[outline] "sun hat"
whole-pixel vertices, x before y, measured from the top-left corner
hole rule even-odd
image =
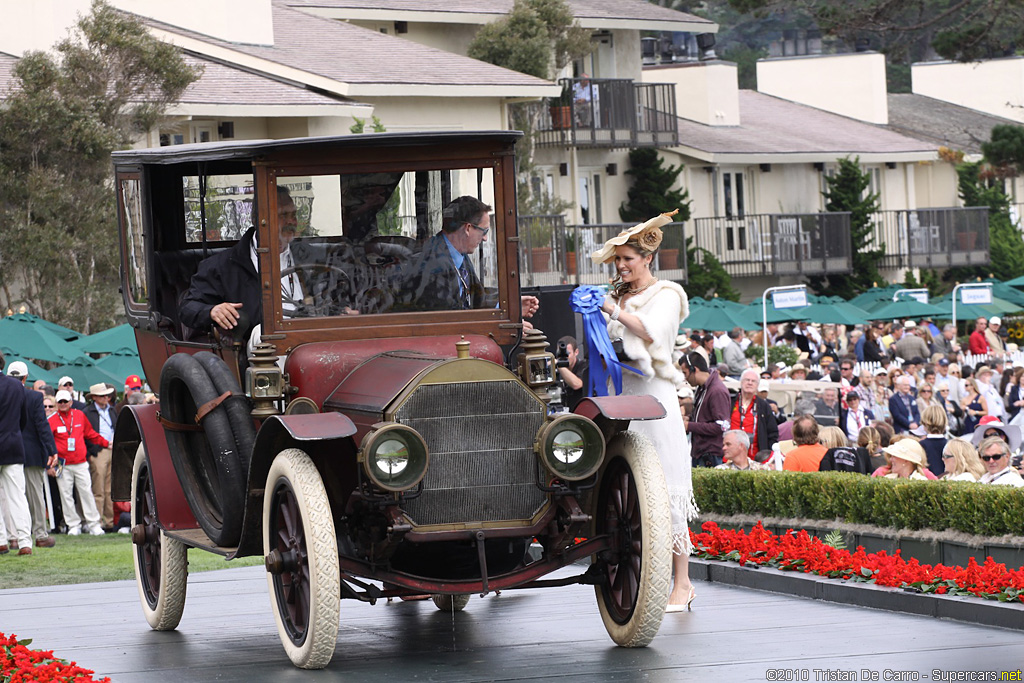
[[[72,401],[71,393],[65,390],[61,390],[56,392],[55,399],[56,402],[67,401]]]
[[[873,374],[876,376],[888,376],[888,372],[884,367],[880,367],[875,370]]]
[[[801,363],[797,362],[790,368],[789,373],[791,375],[796,372],[801,371],[806,372],[807,368]]]
[[[881,449],[887,454],[893,457],[897,457],[920,466],[924,466],[926,462],[926,454],[924,450],[918,442],[912,439],[906,438]]]
[[[8,376],[17,377],[27,377],[28,373],[27,365],[21,361],[14,361],[8,366],[8,370],[7,372]]]
[[[93,396],[107,396],[112,394],[116,391],[104,383],[98,383],[90,386],[89,393]]]
[[[903,323],[904,330],[905,329],[912,329],[917,327],[917,323],[915,321],[911,320],[907,320],[907,321]]]
[[[615,247],[626,244],[631,238],[642,233],[648,233],[637,239],[643,247],[652,251],[658,248],[662,240],[662,232],[659,227],[672,222],[672,217],[679,211],[677,209],[670,213],[664,213],[645,222],[623,231],[606,241],[602,247],[591,254],[591,258],[594,263],[608,263],[613,259],[615,252]]]
[[[1021,429],[1018,426],[1010,424],[1004,424],[997,416],[985,416],[980,421],[971,438],[971,443],[977,448],[984,439],[984,434],[990,429],[994,429],[1004,434],[1007,438],[1011,452],[1015,452],[1020,447],[1022,439]]]

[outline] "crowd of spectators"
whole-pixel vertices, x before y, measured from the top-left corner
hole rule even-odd
[[[84,392],[76,391],[74,379],[68,376],[61,377],[56,388],[41,380],[27,386],[28,369],[25,363],[16,360],[8,366],[0,354],[0,461],[0,556],[15,551],[18,556],[33,555],[33,548],[49,548],[57,545],[53,533],[102,535],[114,532],[129,533],[130,504],[113,502],[111,498],[111,447],[118,417],[124,406],[156,402],[156,396],[146,392],[142,379],[134,374],[126,379],[118,401],[119,389],[108,383],[93,384]]]
[[[908,320],[853,327],[800,323],[773,325],[752,333],[738,328],[722,333],[693,332],[676,340],[679,363],[689,384],[679,389],[679,403],[692,443],[693,465],[726,469],[837,470],[891,478],[964,480],[1024,487],[1020,469],[1021,428],[1024,422],[1024,360],[1008,339],[1000,318],[978,318],[962,349],[952,325],[937,328],[930,320]],[[751,343],[791,347],[799,360],[764,367],[746,352]]]

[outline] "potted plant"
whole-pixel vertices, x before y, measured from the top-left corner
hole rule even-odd
[[[566,79],[563,83],[562,93],[556,98],[553,98],[550,102],[549,111],[552,124],[552,129],[559,130],[567,129],[571,127],[573,94],[570,85],[570,81]]]

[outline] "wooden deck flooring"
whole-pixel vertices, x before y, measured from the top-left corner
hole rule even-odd
[[[191,575],[184,616],[177,632],[151,632],[142,617],[134,581],[0,591],[0,631],[34,639],[32,647],[51,650],[119,683],[162,681],[212,682],[251,681],[441,681],[448,682],[557,680],[566,683],[602,681],[749,681],[786,680],[769,672],[780,669],[796,673],[789,680],[844,680],[817,674],[816,669],[855,671],[873,671],[886,681],[886,672],[908,672],[906,680],[932,680],[932,671],[1017,671],[1024,663],[1024,637],[1018,632],[827,603],[710,583],[696,582],[698,596],[692,614],[667,614],[657,637],[649,648],[631,650],[614,647],[601,624],[592,588],[579,586],[503,593],[500,597],[472,598],[465,611],[454,616],[437,611],[430,601],[370,605],[344,601],[336,653],[326,672],[304,672],[291,666],[278,640],[262,567],[247,567]]]

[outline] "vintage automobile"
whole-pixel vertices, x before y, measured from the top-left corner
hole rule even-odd
[[[149,381],[161,399],[159,405],[127,406],[114,434],[114,499],[131,501],[135,572],[143,611],[152,629],[175,629],[185,601],[188,549],[200,549],[231,559],[262,554],[280,638],[291,661],[302,668],[325,668],[333,655],[339,631],[340,601],[431,595],[439,610],[461,611],[472,594],[579,583],[594,585],[602,619],[615,643],[633,648],[648,645],[661,624],[670,585],[669,501],[657,455],[646,440],[628,429],[630,421],[662,418],[665,409],[652,397],[586,398],[572,414],[555,414],[547,406],[555,364],[542,332],[523,333],[518,271],[514,152],[518,132],[376,134],[268,141],[241,141],[122,151],[114,155],[120,226],[123,300]],[[422,277],[441,278],[456,272],[424,271],[426,248],[448,218],[450,201],[468,195],[493,207],[480,246],[467,257],[481,290],[471,303],[425,297]],[[233,249],[234,266],[253,266],[252,298],[234,331],[207,328],[188,312],[198,296],[189,287],[203,260]],[[225,275],[207,268],[206,280]]]

